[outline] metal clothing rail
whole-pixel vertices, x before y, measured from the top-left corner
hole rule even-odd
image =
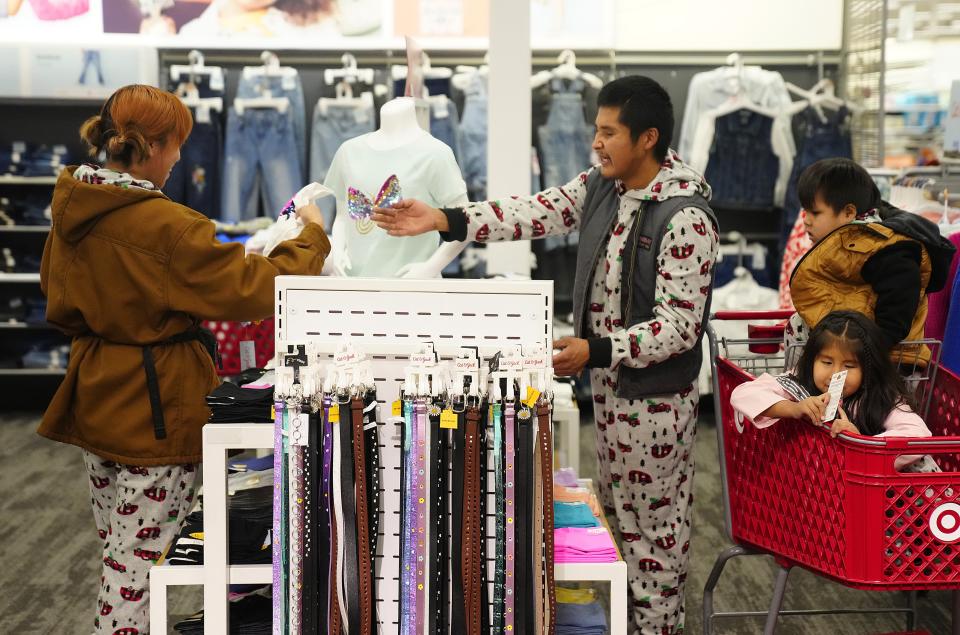
[[[605,67],[615,71],[619,67],[652,66],[722,66],[726,64],[727,52],[706,53],[690,52],[677,52],[651,53],[588,49],[577,51],[577,66],[582,67]],[[743,62],[747,65],[816,67],[824,65],[838,67],[842,58],[839,52],[800,51],[796,52],[763,52],[742,54]],[[308,68],[342,67],[342,50],[311,51],[274,49],[284,65]],[[205,63],[209,65],[261,65],[260,50],[239,50],[215,49],[203,51]],[[431,64],[435,66],[478,65],[483,63],[487,51],[477,50],[438,50],[430,52]],[[356,58],[358,65],[371,66],[387,66],[406,63],[405,51],[399,48],[374,51],[350,51]],[[189,51],[185,49],[158,49],[161,68],[173,64],[187,64]],[[556,66],[559,49],[536,50],[531,61],[534,66]]]

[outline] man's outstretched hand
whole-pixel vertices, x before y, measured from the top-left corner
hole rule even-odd
[[[441,211],[415,199],[404,199],[389,208],[375,208],[372,220],[382,229],[392,236],[415,236],[434,231],[449,231],[449,226],[445,214]]]

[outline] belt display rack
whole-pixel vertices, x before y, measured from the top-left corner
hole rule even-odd
[[[523,393],[524,383],[509,376],[512,368],[522,374],[516,351],[549,351],[552,343],[552,284],[548,282],[342,279],[297,276],[277,278],[277,352],[304,352],[321,364],[336,366],[345,344],[368,360],[369,376],[363,384],[370,389],[363,398],[357,391],[315,390],[322,395],[338,394],[339,423],[341,467],[362,461],[366,448],[355,443],[369,422],[377,422],[381,490],[377,521],[367,523],[367,539],[357,538],[358,528],[331,523],[330,532],[341,531],[336,557],[352,563],[364,544],[375,545],[372,561],[338,568],[343,576],[372,574],[375,588],[372,599],[362,580],[345,586],[357,590],[343,604],[358,607],[359,615],[329,607],[365,631],[367,623],[379,632],[435,633],[464,619],[466,633],[479,633],[495,624],[522,633],[542,615],[547,626],[556,609],[542,581],[552,590],[552,427],[550,402],[537,394]],[[304,591],[303,563],[316,556],[316,541],[301,542],[308,512],[298,501],[310,501],[310,489],[301,489],[311,469],[324,468],[324,457],[312,460],[296,448],[278,472],[294,476],[278,500],[298,502],[284,506],[286,551],[275,554],[274,591],[280,602],[296,601]],[[487,401],[479,390],[474,402],[438,403],[435,396],[458,391],[436,391],[437,373],[421,384],[424,371],[411,378],[411,364],[421,364],[425,344],[430,343],[440,366],[453,363],[469,347],[483,362],[502,353],[504,366],[493,374]],[[345,517],[363,518],[361,507],[370,508],[374,487],[362,493],[356,469],[331,469],[354,496],[343,495],[336,506]],[[310,415],[330,420],[324,406],[307,415],[287,401],[276,404],[288,438],[329,428],[310,424]],[[463,550],[465,558],[451,557],[454,537],[473,536],[479,548]],[[299,633],[305,616],[288,606],[275,607]],[[461,444],[439,426],[440,416],[454,416]],[[438,522],[430,506],[446,507],[450,522]],[[544,488],[515,488],[515,482],[529,482],[538,477]],[[404,567],[422,558],[449,565]],[[519,601],[520,594],[541,598],[530,605]],[[466,467],[463,474],[449,467],[460,459]],[[476,513],[453,513],[456,503]],[[363,420],[369,406],[381,413]],[[421,607],[409,620],[406,608]],[[323,513],[322,506],[311,505],[312,514]],[[341,549],[348,534],[356,542]],[[401,497],[407,492],[414,498],[403,505]],[[534,566],[538,553],[551,554]],[[463,501],[448,495],[460,489]],[[471,452],[480,442],[487,452]],[[278,375],[277,393],[285,394]],[[548,478],[534,474],[534,465]],[[450,583],[459,574],[462,585]],[[545,632],[539,623],[534,632]]]
[[[441,357],[450,359],[461,346],[474,346],[485,354],[515,346],[543,345],[547,350],[552,342],[551,289],[550,282],[359,280],[301,277],[278,277],[277,334],[280,343],[296,339],[325,346],[331,357],[344,341],[351,340],[372,359],[379,409],[390,411],[405,381],[404,369],[422,342],[434,341]],[[228,590],[231,583],[271,583],[271,565],[228,565],[227,551],[226,457],[229,449],[275,448],[274,427],[268,424],[211,424],[204,427],[204,512],[206,531],[205,564],[189,567],[154,567],[151,573],[151,625],[158,630],[166,630],[166,587],[172,585],[203,585],[205,619],[209,632],[228,633]],[[377,592],[374,616],[381,632],[399,632],[400,541],[384,539],[385,535],[399,532],[402,425],[395,425],[388,435],[381,425],[379,441],[382,481],[384,496],[375,538],[378,542],[372,567],[377,579],[392,581]],[[626,566],[623,561],[609,564],[557,564],[556,581],[608,581],[611,586],[611,634],[620,635],[626,632]],[[494,592],[496,519],[491,513],[485,527],[479,527],[485,560],[471,565],[477,580],[482,570],[490,598]],[[495,509],[494,481],[486,476],[494,469],[492,452],[486,466],[475,466],[490,511]],[[471,427],[467,411],[459,414],[461,427],[476,434],[488,423],[476,416]],[[463,474],[451,473],[448,482],[455,489]],[[536,521],[531,529],[534,535],[544,532]],[[484,618],[485,625],[493,624],[492,609]],[[454,515],[453,532],[461,532]],[[391,529],[385,521],[392,517]],[[480,505],[477,497],[470,504]],[[492,449],[492,434],[487,449]]]

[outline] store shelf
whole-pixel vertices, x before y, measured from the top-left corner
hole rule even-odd
[[[0,283],[40,283],[40,273],[0,273]]]
[[[0,225],[0,233],[14,233],[37,234],[47,234],[50,230],[50,226],[41,226],[19,225],[12,226]]]
[[[2,97],[0,100],[0,105],[40,106],[41,107],[86,107],[91,106],[100,107],[104,102],[105,97],[52,97],[48,98],[38,97]]]
[[[172,586],[203,585],[205,581],[204,569],[203,565],[172,565],[164,564],[151,569],[151,580],[156,576],[161,576],[163,585]],[[272,584],[272,564],[249,565],[230,565],[229,570],[229,583],[234,584]]]
[[[0,369],[0,377],[19,376],[63,376],[67,373],[65,369]]]
[[[33,177],[10,175],[0,175],[0,185],[55,185],[57,181],[58,177],[54,176],[45,176]]]
[[[9,322],[0,322],[0,330],[55,330],[55,327],[45,323],[43,324],[34,324],[16,321]]]

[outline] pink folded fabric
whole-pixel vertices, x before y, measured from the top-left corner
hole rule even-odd
[[[614,562],[618,560],[618,554],[609,531],[604,527],[596,527],[592,528],[563,528],[555,529],[555,539],[554,544],[555,562],[564,563],[587,562],[595,563]]]

